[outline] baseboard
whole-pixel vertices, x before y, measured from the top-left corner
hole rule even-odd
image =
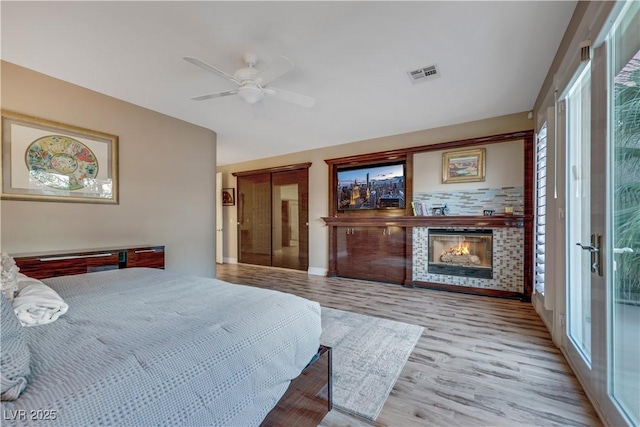
[[[314,267],[308,267],[308,271],[307,271],[309,275],[326,276],[328,270],[324,268]]]
[[[223,260],[224,263],[229,264],[238,264],[238,259],[236,258],[228,258],[224,257]]]
[[[544,309],[544,300],[540,296],[540,294],[535,293],[532,299],[532,303],[537,313],[547,328],[550,334],[553,336],[553,311]]]
[[[614,427],[608,422],[603,413],[601,409],[597,400],[593,394],[591,387],[588,381],[579,374],[579,370],[577,370],[563,348],[560,346],[559,348],[565,360],[569,366],[574,375],[577,379],[581,386],[584,392],[591,404],[599,418],[605,427]]]

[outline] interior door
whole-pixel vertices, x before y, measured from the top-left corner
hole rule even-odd
[[[216,197],[215,201],[216,211],[216,263],[221,264],[223,263],[223,252],[224,248],[223,239],[223,227],[224,221],[223,217],[222,200],[222,173],[218,172],[216,175]]]
[[[237,198],[238,214],[238,262],[243,263],[271,266],[271,249],[272,229],[271,206],[271,173],[260,173],[237,177],[238,194]]]
[[[308,267],[308,168],[289,171],[272,172],[272,198],[271,202],[272,210],[273,231],[272,248],[272,262],[274,267],[281,267],[306,271]]]

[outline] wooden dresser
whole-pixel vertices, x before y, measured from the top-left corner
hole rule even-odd
[[[53,251],[23,254],[12,254],[22,274],[38,279],[61,276],[132,267],[147,267],[164,269],[164,246],[148,245],[137,245],[77,250]]]

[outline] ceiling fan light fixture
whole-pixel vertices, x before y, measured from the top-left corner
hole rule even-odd
[[[250,104],[255,104],[263,98],[263,93],[261,89],[255,86],[251,85],[247,85],[239,88],[238,95],[245,101]]]

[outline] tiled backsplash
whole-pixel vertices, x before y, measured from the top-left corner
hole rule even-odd
[[[493,228],[493,279],[485,279],[435,274],[430,274],[428,270],[429,248],[427,227],[413,227],[413,280],[418,281],[506,291],[522,293],[524,289],[524,228]]]
[[[431,208],[436,207],[440,207],[446,205],[448,209],[447,215],[461,215],[466,216],[483,215],[483,210],[494,210],[496,215],[504,214],[507,208],[512,208],[514,215],[524,215],[524,190],[522,186],[517,187],[486,188],[456,191],[415,193],[413,197],[414,204],[421,203],[427,206],[427,213],[431,214]]]

